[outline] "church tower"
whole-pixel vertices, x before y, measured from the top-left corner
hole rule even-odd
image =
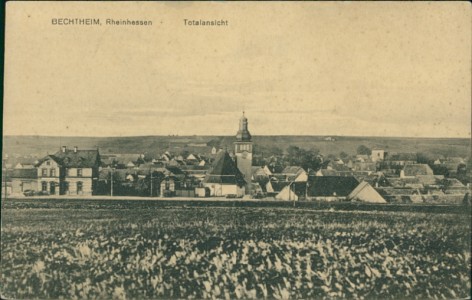
[[[234,144],[235,146],[235,151],[237,167],[244,176],[244,180],[246,181],[246,194],[251,194],[251,184],[252,170],[251,172],[252,164],[252,146],[251,135],[248,129],[248,121],[243,112],[243,115],[240,119],[239,125],[239,129],[236,136],[237,140]]]

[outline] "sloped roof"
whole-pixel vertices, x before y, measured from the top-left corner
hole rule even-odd
[[[404,166],[404,175],[407,176],[427,175],[433,175],[433,172],[429,165],[425,164],[409,164]]]
[[[19,163],[23,165],[35,165],[39,160],[37,158],[31,157],[20,157],[19,159],[18,157],[17,163]]]
[[[349,166],[338,164],[337,164],[333,162],[333,163],[329,165],[333,168],[331,169],[333,169],[340,172],[342,171],[344,172],[348,172],[352,170],[348,167]]]
[[[174,166],[167,166],[166,169],[175,175],[185,175],[185,173],[181,168]]]
[[[35,165],[38,166],[39,166],[44,162],[49,159],[50,159],[56,162],[57,164],[62,165],[62,160],[58,157],[54,155],[47,155],[47,156],[39,160],[37,164]]]
[[[221,151],[217,156],[213,165],[211,169],[208,173],[204,180],[205,183],[211,183],[234,184],[243,185],[246,183],[241,172],[239,170],[234,162],[226,151]]]
[[[363,201],[381,203],[386,203],[385,199],[367,182],[363,181],[348,195],[349,200],[350,199],[357,199]]]
[[[334,170],[326,169],[320,169],[319,172],[320,172],[322,176],[334,176],[338,173]]]
[[[67,149],[64,151],[58,151],[53,155],[49,155],[39,161],[37,165],[41,164],[48,159],[52,159],[60,165],[65,167],[80,168],[89,168],[98,167],[100,164],[100,156],[98,150],[78,150],[76,151]]]
[[[446,179],[442,179],[447,182],[448,188],[452,188],[459,187],[461,188],[466,186],[465,185],[461,183],[458,179],[454,178],[444,178]]]
[[[287,181],[279,181],[277,182],[271,182],[272,187],[274,191],[274,192],[278,192],[282,191],[284,187],[288,186],[291,183]]]
[[[359,185],[359,181],[353,177],[349,176],[344,177],[342,176],[318,176],[311,178],[308,188],[308,195],[313,197],[334,196],[339,196],[343,197],[347,196]]]
[[[298,166],[288,166],[283,169],[281,173],[284,174],[288,174],[292,175],[296,174],[298,175],[300,173],[305,171],[302,167]]]
[[[416,178],[420,181],[418,182],[424,185],[434,185],[438,183],[442,178],[437,175],[417,175]]]
[[[13,178],[32,179],[37,179],[37,169],[33,169],[35,168],[31,169],[14,169],[11,174],[10,176]]]

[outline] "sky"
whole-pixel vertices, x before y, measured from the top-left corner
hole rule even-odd
[[[6,10],[6,28],[3,135],[95,136],[186,135],[235,135],[243,109],[252,135],[328,135],[430,137],[471,137],[471,6],[466,2],[360,2],[279,2],[265,3],[247,2],[175,3],[159,2],[8,2]],[[100,18],[102,26],[52,26],[51,18]],[[103,24],[107,18],[153,21],[153,26],[111,26]],[[184,26],[184,19],[201,20],[228,19],[228,26],[212,27]]]

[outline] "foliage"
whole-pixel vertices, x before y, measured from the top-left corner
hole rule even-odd
[[[361,145],[357,147],[357,154],[362,155],[371,155],[371,149],[364,145]]]
[[[442,175],[446,177],[450,176],[449,175],[449,171],[447,167],[443,165],[440,165],[430,164],[430,166],[435,176],[436,175]]]
[[[470,232],[468,215],[426,214],[414,213],[318,212],[290,209],[264,208],[181,208],[151,209],[133,205],[117,204],[111,208],[94,209],[78,203],[71,209],[8,209],[3,212],[1,277],[3,293],[12,298],[58,298],[77,299],[110,298],[154,299],[183,298],[269,299],[306,298],[328,299],[342,297],[355,299],[440,298],[465,298],[470,292]]]
[[[312,169],[316,171],[320,169],[323,162],[322,158],[319,154],[319,150],[315,148],[308,150],[303,149],[296,146],[290,146],[286,149],[288,154],[287,156],[288,164],[294,166],[300,166],[306,170]]]

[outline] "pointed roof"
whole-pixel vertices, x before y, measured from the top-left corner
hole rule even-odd
[[[246,184],[241,173],[234,162],[229,155],[227,151],[221,151],[217,156],[213,165],[211,169],[205,178],[204,182],[209,183],[235,184],[242,185]]]
[[[309,196],[316,197],[322,197],[333,196],[344,197],[349,195],[359,184],[358,180],[351,176],[315,176],[310,180],[309,185],[308,192]]]
[[[404,166],[404,175],[407,176],[427,175],[432,175],[434,174],[431,168],[426,164],[409,164]]]
[[[241,118],[240,119],[239,125],[239,129],[236,136],[238,142],[242,142],[251,141],[251,135],[248,129],[248,120],[245,116],[244,110]]]
[[[367,182],[363,181],[348,195],[347,199],[353,199],[361,201],[377,203],[386,203],[385,199]]]

